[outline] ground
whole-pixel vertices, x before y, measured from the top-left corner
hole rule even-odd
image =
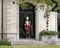
[[[60,48],[60,46],[58,45],[52,45],[42,46],[44,45],[38,46],[25,46],[21,45],[23,46],[19,45],[21,46],[0,46],[0,48]]]

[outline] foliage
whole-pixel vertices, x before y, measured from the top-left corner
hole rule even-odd
[[[5,45],[10,46],[11,44],[10,40],[9,42],[8,39],[2,39],[4,40],[0,40],[0,45]]]
[[[44,35],[42,36],[49,35],[57,35],[59,33],[55,31],[53,31],[43,30],[40,32],[40,36],[41,36]]]
[[[25,3],[30,3],[35,5],[39,3],[43,3],[42,2],[48,5],[53,6],[55,4],[51,2],[53,1],[49,0],[17,0],[18,2],[17,3],[22,5],[23,10],[24,9],[27,8],[28,4]],[[48,2],[49,2],[49,3],[48,4]]]
[[[58,2],[58,6],[57,4],[58,7],[54,10],[60,11],[60,0],[55,0]]]
[[[33,4],[38,3],[43,3],[41,2],[48,4],[46,5],[50,5],[53,4],[51,0],[17,0],[19,4],[21,4],[25,2],[31,3],[35,3]]]
[[[51,1],[53,0],[17,0],[18,5],[19,4],[23,4],[22,7],[25,8],[28,6],[25,4],[26,2],[31,3],[36,5],[38,3],[46,3],[48,5],[46,6],[51,6],[53,8],[56,4]],[[57,10],[55,11],[60,10],[60,0],[55,0],[58,4],[56,8],[53,10]]]
[[[29,4],[25,3],[19,5],[23,8],[23,10],[27,8]]]

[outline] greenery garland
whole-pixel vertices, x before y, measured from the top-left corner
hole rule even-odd
[[[49,6],[54,7],[56,4],[51,1],[53,0],[17,0],[17,3],[22,5],[22,7],[23,9],[27,7],[29,5],[25,4],[25,2],[37,4],[38,3],[46,3],[48,7]],[[59,3],[60,5],[60,0],[56,0],[57,3],[58,1],[58,6],[54,9],[55,11],[60,10],[60,6]]]

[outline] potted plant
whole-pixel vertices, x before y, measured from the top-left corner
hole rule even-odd
[[[46,30],[42,30],[39,35],[41,38],[42,36],[42,41],[53,40],[57,40],[58,36],[57,36],[59,32],[55,31],[48,30],[50,31]]]

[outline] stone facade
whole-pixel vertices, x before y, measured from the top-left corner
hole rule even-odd
[[[13,41],[17,41],[20,40],[19,37],[19,6],[20,5],[16,4],[16,1],[14,0],[4,0],[3,3],[4,1],[3,6],[3,28],[4,38],[8,38]],[[46,18],[44,18],[45,11],[46,7],[46,5],[42,4],[44,5],[44,9],[43,9],[39,7],[41,4],[36,4],[38,5],[34,7],[36,8],[35,11],[35,16],[36,24],[35,22],[36,26],[35,24],[36,28],[35,26],[36,30],[36,36],[35,36],[38,41],[39,38],[39,32],[42,30],[46,30]],[[50,12],[49,21],[49,25],[48,29],[50,30],[54,30],[57,31],[57,12]],[[0,1],[0,39],[1,37],[1,12],[2,14],[1,9],[1,0]],[[15,3],[13,3],[14,1]]]
[[[6,11],[7,15],[6,13],[7,20],[6,18],[7,23],[6,21],[6,26],[7,30],[6,28],[7,36],[7,38],[14,38],[12,39],[16,41],[17,40],[18,40],[19,35],[18,37],[19,31],[18,25],[19,27],[17,20],[18,22],[19,17],[18,19],[18,13],[19,15],[18,10],[18,5],[16,4],[11,3],[15,0],[7,0],[6,8],[8,9]],[[10,37],[10,35],[11,35],[11,36]]]
[[[13,38],[14,41],[18,40],[19,35],[18,34],[19,34],[19,27],[18,26],[19,26],[19,22],[16,22],[19,21],[18,19],[20,18],[18,17],[19,15],[18,15],[20,13],[18,12],[18,5],[17,4],[14,4],[12,3],[14,0],[5,0],[3,1],[3,33],[4,33],[4,38],[9,38],[9,39]],[[1,18],[1,0],[0,0],[0,18]],[[0,22],[1,22],[1,19]],[[0,36],[0,37],[2,37]],[[1,29],[0,30],[1,30]],[[0,31],[1,32],[1,31]]]

